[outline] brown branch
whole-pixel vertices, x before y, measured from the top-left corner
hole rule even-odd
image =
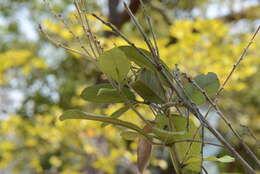
[[[126,10],[119,12],[117,8],[119,4],[119,0],[109,0],[108,6],[109,10],[109,14],[108,19],[109,17],[109,22],[113,24],[115,26],[120,30],[124,24],[130,20],[130,16],[128,14]],[[140,1],[138,0],[131,0],[129,7],[134,14],[139,10],[140,5]],[[108,31],[105,34],[106,38],[107,37],[114,35],[115,33]]]

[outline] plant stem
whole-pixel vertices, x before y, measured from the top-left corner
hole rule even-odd
[[[173,166],[176,174],[182,174],[180,166],[178,160],[176,156],[176,153],[174,147],[169,147],[169,150]]]

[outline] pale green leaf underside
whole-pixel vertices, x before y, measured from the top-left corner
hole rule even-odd
[[[98,66],[102,72],[103,72],[111,77],[115,80],[119,82],[121,82],[126,78],[129,71],[131,65],[124,52],[122,51],[118,48],[113,48],[113,49],[106,51],[98,58]]]
[[[81,94],[81,97],[85,100],[90,102],[99,103],[109,104],[116,103],[120,103],[124,102],[124,100],[120,95],[120,93],[109,84],[97,84],[99,85],[95,85],[85,88]],[[129,88],[124,87],[123,90],[122,90],[127,97],[128,99],[133,100],[135,99],[135,97],[133,93],[129,90]]]

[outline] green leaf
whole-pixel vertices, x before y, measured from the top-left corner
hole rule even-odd
[[[85,88],[81,94],[81,97],[85,100],[90,102],[99,103],[109,104],[112,103],[119,103],[124,102],[124,100],[120,95],[118,91],[111,86],[113,85],[107,84],[100,84],[96,85]],[[128,89],[130,88],[123,87],[122,91],[123,91],[126,96],[131,100],[134,100],[135,98],[134,94]]]
[[[189,84],[185,86],[185,91],[188,96],[195,104],[200,105],[205,103],[206,101],[205,97],[204,96],[196,87],[189,83]]]
[[[216,93],[218,90],[220,86],[220,83],[218,78],[216,74],[212,72],[210,72],[206,75],[202,74],[195,77],[194,80],[202,89],[204,89],[209,97],[213,97]],[[197,87],[190,83],[187,83],[184,87],[187,94],[196,104],[200,105],[206,102],[206,98],[205,97],[200,91]]]
[[[124,132],[120,132],[122,133],[120,134],[122,138],[124,138],[126,140],[133,141],[140,137],[141,136],[138,132],[132,131],[122,131]]]
[[[200,163],[201,159],[200,149],[201,151],[201,144],[199,143],[192,143],[192,146],[190,142],[180,142],[175,144],[175,147],[178,154],[178,158],[183,162],[185,166],[184,169],[193,171],[198,172],[201,170]],[[195,136],[194,136],[196,132],[197,128],[194,123],[192,119],[190,119],[189,128],[187,131],[186,126],[186,118],[182,116],[173,115],[171,117],[170,116],[171,122],[175,129],[175,131],[183,131],[187,132],[183,135],[175,135],[174,137],[176,141],[179,140],[188,140],[186,139],[193,140],[191,139],[197,140],[201,140],[199,133]],[[190,158],[194,158],[194,157],[199,159],[199,161],[197,162],[193,162],[189,163],[188,161]]]
[[[224,163],[230,163],[235,161],[236,160],[232,157],[227,155],[224,156],[219,158],[215,157],[210,157],[203,159],[207,161],[212,161]]]
[[[156,116],[155,121],[156,123],[156,127],[163,129],[168,128],[168,122],[169,124],[168,119],[169,118],[164,115],[160,114],[159,114],[157,115]]]
[[[132,61],[139,66],[146,69],[151,71],[153,72],[157,72],[157,70],[156,68],[151,61],[150,61],[136,50],[134,47],[130,46],[119,46],[121,47],[117,47],[122,50],[130,61]],[[172,78],[172,75],[170,70],[168,66],[161,60],[162,65],[166,71],[167,75],[171,78]],[[140,48],[139,49],[152,60],[152,54],[148,51],[144,49]],[[162,81],[165,86],[169,87],[169,85],[164,77],[160,74],[159,73],[159,77]]]
[[[184,140],[200,140],[200,136],[198,133],[195,137],[194,135],[197,129],[192,119],[190,119],[190,125],[188,131],[186,128],[186,119],[185,117],[174,114],[169,117],[159,114],[160,115],[156,115],[156,117],[155,121],[157,129],[158,129],[163,132],[164,131],[170,132],[169,129],[169,118],[170,118],[171,125],[173,126],[174,130],[171,136],[162,136],[153,130],[154,134],[156,134],[161,140],[162,141],[168,144],[168,143],[172,143],[176,141],[180,141],[183,140],[184,142],[181,142],[175,143],[175,147],[178,157],[178,158],[184,165],[184,170],[199,172],[201,169],[200,165],[201,159],[200,148],[201,150],[201,143],[194,143],[186,142]]]
[[[103,53],[98,59],[98,66],[102,72],[103,72],[110,76],[115,80],[119,82],[122,82],[126,77],[130,69],[130,67],[131,65],[123,51],[122,51],[118,48],[114,48],[110,50]]]
[[[169,122],[168,117],[167,117],[164,115],[158,114],[160,115],[156,115],[156,120],[155,118],[156,126],[152,128],[152,132],[156,135],[157,135],[159,139],[165,143],[170,144],[168,143],[173,143],[174,141],[186,139],[187,134],[187,130],[185,129],[175,129],[172,131],[169,130]],[[172,118],[177,117],[181,117],[181,116],[173,114],[174,115],[171,115],[171,123],[173,127],[175,127],[173,122],[177,121]]]
[[[212,72],[208,72],[208,74],[206,75],[202,75],[204,74],[196,76],[195,79],[196,83],[202,88],[204,89],[209,97],[213,97],[216,93],[218,90],[220,86],[220,83],[218,78],[216,74]]]
[[[156,74],[152,72],[147,70],[142,70],[138,76],[138,79],[131,85],[134,90],[146,101],[149,101],[155,103],[164,103],[164,102],[166,99],[165,94],[161,85],[159,81],[156,77]]]
[[[139,133],[149,139],[151,138],[140,128],[134,124],[132,123],[121,120],[114,118],[109,117],[107,116],[94,114],[86,112],[81,111],[76,109],[71,109],[73,110],[68,110],[63,113],[59,118],[61,121],[69,119],[82,119],[98,121],[124,127],[135,131]]]
[[[109,117],[114,118],[118,118],[122,115],[127,111],[129,110],[129,106],[125,106],[123,107],[112,113],[113,114]],[[108,123],[104,123],[100,126],[104,127],[108,125]]]
[[[122,46],[118,47],[118,48],[123,51],[129,60],[134,62],[135,63],[139,66],[143,68],[145,68],[151,71],[156,71],[156,67],[145,57],[137,51],[134,47],[128,46]],[[139,49],[148,57],[152,59],[152,56],[150,52],[144,49],[140,48]]]

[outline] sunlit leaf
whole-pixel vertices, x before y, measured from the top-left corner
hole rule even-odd
[[[197,128],[194,123],[190,118],[190,123],[188,131],[186,128],[186,118],[181,116],[176,115],[172,115],[170,118],[172,126],[174,127],[174,131],[179,132],[183,132],[183,134],[176,134],[167,139],[164,140],[168,143],[170,143],[176,141],[182,141],[182,140],[185,142],[181,142],[175,143],[175,147],[179,158],[181,162],[182,161],[185,166],[184,168],[185,170],[189,170],[199,172],[201,168],[200,169],[201,153],[200,155],[201,144],[199,143],[194,143],[186,142],[183,140],[200,140],[200,138],[199,134],[195,135]],[[169,128],[169,122],[167,117],[163,115],[157,115],[156,118],[156,123],[158,127],[165,128],[163,129]],[[195,158],[199,160],[194,161],[190,161],[188,160],[192,158]]]
[[[101,71],[112,77],[115,80],[119,82],[122,82],[126,77],[130,69],[131,64],[130,63],[123,51],[122,51],[118,48],[114,48],[112,49],[107,51],[102,54],[98,59],[98,65]]]
[[[102,103],[106,104],[115,103],[119,103],[124,102],[124,100],[120,95],[120,93],[109,84],[100,84],[96,85],[85,88],[81,94],[81,96],[84,100],[97,103]],[[135,97],[133,93],[128,89],[130,88],[123,87],[122,92],[129,98],[127,99],[133,100]]]
[[[227,155],[224,156],[219,158],[215,157],[209,157],[204,159],[204,160],[209,161],[214,161],[224,163],[230,163],[235,161],[236,160],[232,157]]]

